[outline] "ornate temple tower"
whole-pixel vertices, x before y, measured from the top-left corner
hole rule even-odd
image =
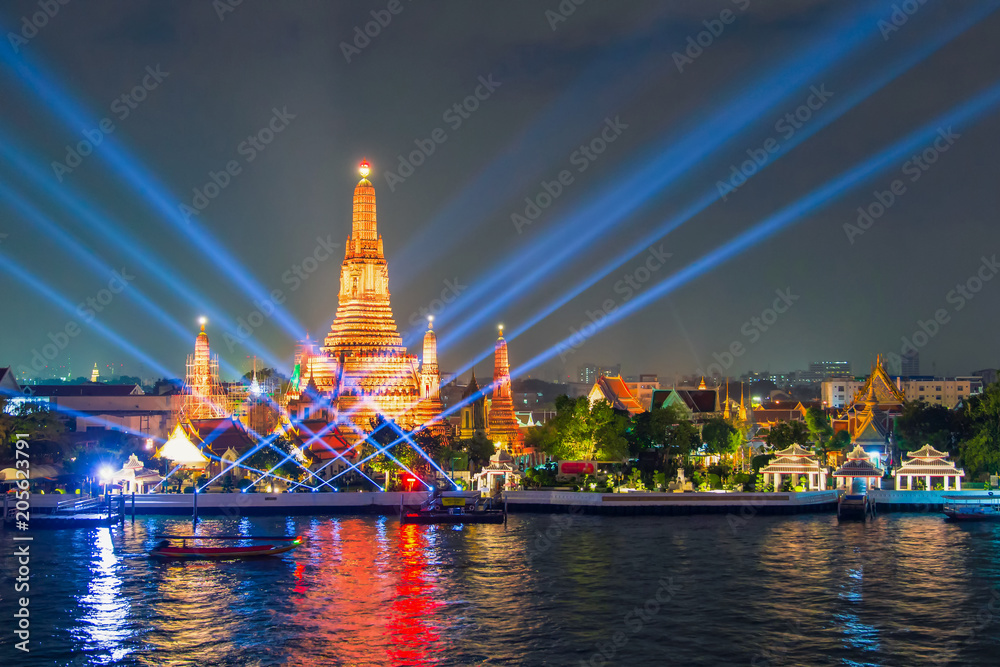
[[[495,348],[495,358],[492,399],[488,417],[488,434],[493,441],[500,443],[500,447],[514,455],[520,455],[523,451],[524,438],[514,413],[511,389],[507,344],[503,336],[503,328],[501,324]]]
[[[203,317],[200,321],[201,329],[196,339],[194,355],[188,355],[186,367],[185,397],[181,415],[187,419],[192,420],[222,418],[226,416],[226,397],[219,380],[219,364],[217,355],[213,357],[210,351],[209,339],[205,330],[206,321]]]
[[[435,434],[443,434],[445,429],[441,419],[442,405],[440,398],[440,374],[437,359],[437,346],[436,335],[433,329],[433,316],[428,316],[428,327],[423,340],[423,353],[420,370],[420,401],[417,411],[417,417],[420,423],[428,425]]]
[[[370,167],[365,160],[359,169],[362,176],[355,189],[353,199],[352,232],[346,243],[345,257],[342,265],[336,317],[322,347],[325,357],[320,365],[315,358],[310,359],[311,376],[319,389],[335,397],[338,419],[348,419],[365,431],[370,429],[370,420],[378,412],[394,419],[401,425],[410,428],[416,425],[416,410],[421,394],[421,381],[416,357],[407,353],[397,329],[390,304],[387,267],[381,236],[377,233],[375,190],[369,179]],[[345,437],[356,437],[352,429],[342,428]]]
[[[473,367],[471,374],[471,378],[464,391],[461,398],[462,405],[460,413],[459,435],[460,439],[470,439],[481,433],[486,438],[487,413],[485,395],[475,396],[480,390]]]

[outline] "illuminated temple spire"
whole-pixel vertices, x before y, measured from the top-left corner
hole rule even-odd
[[[421,380],[420,404],[417,415],[420,422],[430,425],[432,432],[444,433],[444,425],[440,418],[442,407],[439,393],[440,385],[440,374],[437,359],[437,346],[436,335],[433,329],[433,316],[428,316],[428,327],[423,340],[423,353],[420,372]]]
[[[520,430],[519,423],[514,414],[509,367],[507,343],[503,336],[503,326],[500,324],[498,338],[496,342],[492,399],[488,416],[488,432],[491,439],[513,455],[520,455],[523,451],[523,435]]]
[[[352,210],[351,235],[347,240],[341,272],[336,317],[322,347],[325,359],[310,362],[311,376],[321,391],[335,394],[337,418],[348,416],[359,429],[370,430],[370,419],[380,413],[404,426],[414,426],[422,390],[417,358],[407,353],[397,328],[390,304],[387,263],[384,256],[382,239],[377,230],[375,189],[368,177],[371,166],[363,160],[359,170],[362,177],[355,187]],[[353,429],[345,429],[346,435]]]
[[[186,378],[184,390],[185,398],[182,411],[185,418],[191,420],[219,418],[226,416],[226,396],[219,381],[219,370],[218,357],[212,357],[207,333],[205,330],[206,320],[203,316],[199,321],[202,328],[196,338],[194,354],[188,356]]]

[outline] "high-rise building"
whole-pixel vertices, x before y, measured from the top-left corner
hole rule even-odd
[[[586,364],[578,367],[578,382],[592,386],[600,375],[610,376],[620,376],[621,372],[621,363],[613,365],[608,365]]]
[[[901,368],[900,373],[902,377],[914,377],[920,375],[919,352],[914,350],[902,354],[901,359]]]
[[[809,364],[809,372],[822,374],[822,377],[841,376],[848,376],[852,374],[850,361],[814,361]]]

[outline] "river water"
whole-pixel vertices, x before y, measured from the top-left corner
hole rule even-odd
[[[8,556],[2,559],[0,665],[584,665],[851,665],[996,664],[1000,653],[1000,524],[964,525],[945,522],[939,515],[884,514],[871,523],[840,524],[832,515],[769,516],[603,517],[576,515],[516,515],[504,526],[400,526],[394,518],[352,517],[204,519],[197,530],[205,534],[303,535],[303,547],[277,558],[238,562],[160,562],[143,556],[157,533],[189,534],[190,521],[148,516],[112,529],[35,531],[31,561],[31,654],[14,651],[11,614],[16,563]],[[7,554],[13,551],[9,534],[0,534]]]

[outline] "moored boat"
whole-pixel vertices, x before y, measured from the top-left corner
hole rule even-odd
[[[218,560],[260,557],[278,555],[292,550],[301,545],[301,539],[297,537],[293,538],[257,538],[241,536],[220,536],[214,537],[186,536],[172,539],[179,539],[183,542],[178,546],[171,544],[170,539],[165,539],[158,543],[150,552],[150,556],[187,559],[213,559]],[[227,539],[242,540],[264,539],[275,541],[289,541],[285,545],[263,544],[248,546],[224,547],[213,547],[187,546],[187,540],[229,540]]]
[[[416,524],[420,525],[439,524],[464,524],[468,523],[495,524],[506,523],[506,502],[500,508],[495,506],[492,498],[482,499],[479,493],[458,493],[452,492],[440,495],[433,493],[427,502],[416,511],[405,511],[401,505],[400,518],[401,524]]]
[[[944,496],[943,512],[951,520],[973,521],[994,520],[1000,520],[1000,496],[994,496],[992,491],[985,495],[962,495]]]

